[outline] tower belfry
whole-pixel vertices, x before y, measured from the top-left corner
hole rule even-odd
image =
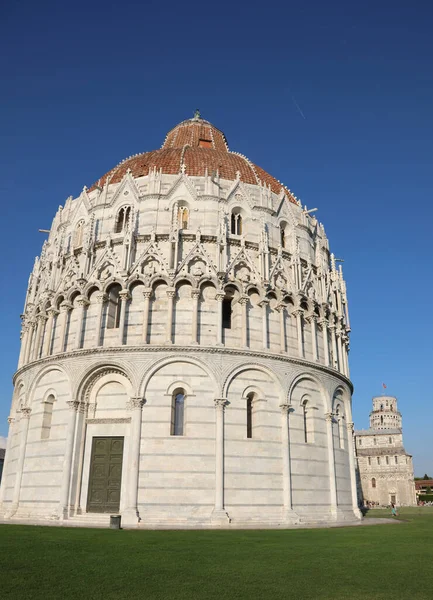
[[[379,396],[373,398],[373,409],[370,415],[370,429],[402,429],[402,417],[397,407],[397,398],[390,396]]]

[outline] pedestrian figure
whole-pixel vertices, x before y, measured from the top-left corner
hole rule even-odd
[[[396,507],[394,503],[391,503],[391,513],[393,517],[399,516],[398,515],[398,513]]]

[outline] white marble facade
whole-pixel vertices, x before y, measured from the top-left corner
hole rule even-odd
[[[205,526],[282,525],[301,521],[346,520],[358,517],[348,352],[350,328],[345,285],[341,269],[337,269],[322,225],[282,185],[279,195],[259,179],[256,184],[243,182],[240,172],[230,181],[217,172],[189,175],[188,161],[180,162],[177,175],[150,168],[146,175],[136,176],[129,167],[115,184],[108,178],[59,208],[30,278],[23,317],[22,342],[9,421],[10,426],[0,500],[0,515],[11,519],[93,519],[88,504],[92,439],[98,436],[124,438],[119,511],[126,526]],[[212,127],[197,116],[177,127]],[[182,414],[175,413],[178,393],[182,401]]]
[[[357,460],[359,492],[360,497],[364,505],[374,503],[381,506],[387,506],[392,503],[402,506],[411,506],[416,505],[416,497],[412,456],[406,452],[403,442],[402,417],[397,405],[397,397],[384,395],[373,398],[373,409],[370,415],[370,429],[355,431],[355,440]]]

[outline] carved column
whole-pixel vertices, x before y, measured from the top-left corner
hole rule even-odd
[[[32,343],[34,338],[36,325],[35,321],[30,321],[29,324],[29,331],[26,348],[24,358],[24,364],[27,364],[29,362],[32,348]]]
[[[28,325],[24,324],[23,325],[22,330],[20,351],[18,363],[18,368],[19,368],[23,365],[26,353],[26,349],[28,341],[29,335],[29,329]]]
[[[328,333],[327,322],[326,318],[321,318],[319,322],[322,328],[323,342],[324,351],[325,359],[325,365],[328,366],[330,365],[329,354]]]
[[[342,338],[342,330],[339,326],[336,331],[337,344],[338,352],[338,360],[339,370],[345,375],[346,375],[345,364],[343,353]]]
[[[346,336],[344,336],[343,341],[344,342],[343,349],[343,355],[345,363],[345,373],[348,378],[350,377],[349,360],[349,338]]]
[[[280,323],[280,352],[284,354],[287,350],[286,345],[286,339],[285,320],[286,308],[284,304],[278,304],[276,307],[277,312],[279,313]]]
[[[330,509],[332,514],[336,516],[337,510],[337,494],[336,481],[335,462],[334,449],[333,426],[333,413],[326,413],[325,417],[326,417],[327,444],[328,452],[329,474],[330,488]]]
[[[96,320],[96,346],[101,346],[103,343],[103,333],[102,329],[103,327],[103,323],[104,309],[108,300],[108,295],[104,293],[98,293],[96,296],[96,301],[98,305],[98,310]]]
[[[268,349],[268,313],[269,299],[264,299],[258,303],[262,308],[262,344],[264,350]]]
[[[31,409],[26,407],[21,409],[20,430],[20,440],[19,453],[16,470],[16,474],[13,492],[12,503],[8,516],[13,516],[16,512],[19,506],[22,478],[26,452],[26,448],[29,425],[29,421],[31,413]]]
[[[198,344],[198,306],[200,294],[200,290],[193,287],[191,291],[192,305],[192,321],[191,326],[192,324],[191,340],[192,344]]]
[[[303,331],[303,310],[299,309],[292,313],[296,319],[297,332],[298,346],[298,354],[300,358],[304,358],[304,354]]]
[[[297,517],[292,508],[291,466],[290,451],[289,422],[289,413],[291,405],[287,403],[280,405],[281,413],[281,431],[282,447],[283,491],[283,499],[284,515],[287,520],[294,521],[298,520]]]
[[[166,338],[166,344],[172,344],[173,342],[172,338],[173,316],[174,299],[176,294],[175,288],[168,288],[166,291],[168,300],[167,305],[167,315]]]
[[[148,334],[149,316],[149,312],[150,300],[152,293],[152,288],[146,288],[143,290],[144,304],[143,314],[142,331],[142,343],[147,344]]]
[[[128,524],[136,524],[138,521],[138,497],[139,475],[140,453],[141,436],[142,408],[145,402],[144,398],[135,397],[130,399],[129,404],[129,408],[131,412],[130,439],[128,462],[128,468],[126,490],[126,506],[122,516]]]
[[[60,496],[58,512],[58,517],[61,519],[67,519],[69,515],[69,510],[70,506],[69,499],[72,461],[76,419],[79,406],[79,402],[75,401],[68,401],[67,404],[70,410],[68,416],[69,416],[66,431],[65,451],[64,455],[61,486],[60,491]]]
[[[222,325],[223,323],[222,319],[223,301],[225,296],[224,292],[216,292],[217,308],[217,331],[216,342],[218,346],[222,346],[222,339],[223,329]]]
[[[41,343],[42,333],[45,326],[45,322],[47,321],[47,316],[44,314],[39,314],[36,318],[37,323],[36,336],[35,342],[33,350],[33,360],[37,360],[39,358],[41,351]]]
[[[67,327],[69,316],[69,311],[71,311],[73,307],[69,302],[63,301],[60,306],[61,320],[61,324],[59,336],[60,342],[60,352],[66,351],[66,341]]]
[[[8,458],[10,458],[10,449],[14,432],[14,428],[15,418],[11,417],[8,417],[8,421],[9,427],[5,453],[5,460],[3,468],[2,479],[2,483],[0,486],[0,511],[4,501],[6,489],[6,484],[8,472],[9,463]]]
[[[239,300],[241,307],[242,311],[241,334],[241,347],[247,348],[248,344],[248,320],[247,315],[248,303],[249,299],[247,295],[242,295]]]
[[[51,343],[52,339],[53,325],[55,316],[59,314],[59,311],[52,306],[48,311],[48,319],[45,332],[43,352],[43,356],[48,356],[50,353]]]
[[[317,318],[315,314],[312,314],[308,316],[308,320],[310,324],[311,329],[312,349],[312,359],[313,361],[317,361],[319,357],[318,358],[317,337],[317,331],[316,326]]]
[[[80,349],[82,346],[82,339],[83,329],[84,313],[85,307],[89,305],[89,301],[83,296],[78,296],[75,302],[77,307],[75,310],[77,310],[77,315],[76,332],[74,344],[74,349]]]
[[[353,435],[354,426],[354,422],[346,422],[347,432],[350,473],[352,504],[354,513],[357,518],[362,518],[362,515],[358,505],[358,500],[357,487],[356,476],[355,453]]]
[[[124,345],[125,331],[126,304],[131,297],[128,290],[121,290],[119,293],[119,297],[121,301],[121,308],[119,324],[119,337],[118,341],[119,345]]]
[[[338,354],[336,340],[336,327],[334,324],[330,324],[328,327],[331,336],[332,354],[332,365],[331,365],[334,369],[338,370]]]
[[[224,411],[228,401],[224,398],[215,399],[216,419],[216,445],[215,468],[215,506],[212,515],[212,520],[220,522],[229,522],[230,520],[227,513],[224,509]]]

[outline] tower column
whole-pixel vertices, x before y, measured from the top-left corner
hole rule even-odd
[[[59,352],[65,352],[66,350],[67,342],[66,338],[67,332],[67,326],[69,317],[69,313],[73,307],[69,302],[61,302],[60,309],[61,317],[62,317],[59,337],[60,339],[60,347]]]
[[[223,313],[222,315],[223,307],[223,301],[226,295],[221,291],[217,291],[216,295],[217,305],[217,330],[216,343],[218,346],[222,346],[223,324]]]
[[[290,446],[289,425],[289,416],[291,405],[285,402],[284,404],[280,405],[281,415],[281,429],[282,451],[283,497],[284,516],[287,522],[295,522],[299,520],[292,507],[292,495],[291,472]]]
[[[9,464],[8,458],[10,458],[10,449],[14,432],[14,428],[15,418],[11,417],[8,417],[8,421],[9,427],[5,453],[5,459],[2,476],[2,483],[0,486],[0,511],[1,511],[5,496],[6,488],[6,479],[8,474],[8,470]]]
[[[266,298],[259,302],[259,306],[261,306],[262,310],[262,342],[263,348],[265,351],[268,347],[268,310],[269,300]]]
[[[60,491],[60,498],[58,510],[58,517],[62,520],[68,518],[70,506],[69,499],[73,450],[76,419],[79,406],[79,402],[75,401],[68,401],[67,404],[69,408],[69,417],[67,425],[66,434],[65,452],[64,456],[61,486]]]
[[[39,314],[36,318],[37,323],[36,336],[35,342],[33,350],[33,360],[38,360],[41,350],[41,341],[43,329],[45,325],[47,318],[45,314]]]
[[[24,359],[24,364],[27,364],[31,359],[32,341],[33,343],[36,328],[36,324],[35,321],[30,321],[29,324],[29,332],[26,347]]]
[[[173,344],[172,334],[173,320],[173,316],[174,300],[176,292],[175,288],[167,288],[166,292],[168,300],[167,314],[166,333],[166,344]]]
[[[150,300],[152,293],[152,288],[146,288],[143,290],[144,304],[143,314],[142,333],[142,343],[147,344],[148,334],[149,318],[149,314]]]
[[[303,317],[303,309],[298,309],[292,312],[296,319],[297,330],[298,348],[298,354],[300,358],[304,358],[304,354],[303,333],[303,325],[302,321]]]
[[[122,514],[123,519],[129,524],[136,524],[139,518],[138,509],[138,496],[139,474],[141,436],[142,416],[142,408],[145,403],[144,399],[140,397],[132,397],[129,402],[129,409],[131,413],[130,438],[130,444],[128,460],[128,468],[126,498],[126,507]]]
[[[326,421],[327,441],[329,471],[330,493],[330,506],[331,514],[336,517],[337,515],[337,492],[336,483],[335,460],[333,430],[333,420],[334,418],[333,413],[330,412],[325,414]]]
[[[47,312],[48,312],[48,320],[44,340],[43,356],[48,356],[50,353],[51,343],[52,339],[53,325],[55,316],[59,314],[58,310],[54,308],[50,308]]]
[[[231,522],[228,515],[224,508],[224,414],[225,408],[228,402],[225,398],[215,399],[216,419],[216,445],[215,468],[215,506],[212,515],[212,522],[224,523]]]
[[[20,442],[18,459],[17,463],[16,474],[13,492],[12,503],[10,510],[7,515],[8,517],[12,517],[16,512],[19,506],[21,487],[24,463],[25,462],[26,448],[31,410],[30,408],[25,407],[21,409],[20,430]]]
[[[248,347],[248,319],[247,315],[248,303],[249,299],[247,295],[242,295],[239,300],[240,305],[241,303],[242,313],[241,338],[241,347],[245,348]]]
[[[333,323],[328,326],[329,332],[330,330],[332,349],[332,365],[331,365],[334,369],[338,370],[338,354],[336,340],[336,332],[335,334],[336,327]]]
[[[318,358],[317,337],[317,318],[315,314],[312,314],[308,316],[308,320],[310,324],[311,329],[312,351],[312,357],[313,361],[318,361],[319,356]]]
[[[198,344],[198,307],[200,295],[200,290],[193,287],[191,291],[192,305],[192,312],[191,335],[191,340],[192,344]]]
[[[119,297],[121,300],[121,308],[119,326],[119,337],[118,341],[119,345],[124,345],[125,329],[126,305],[128,301],[131,297],[128,290],[123,290],[119,292]]]
[[[285,322],[286,308],[284,304],[278,304],[276,307],[277,312],[279,313],[280,323],[280,352],[285,353],[287,349],[286,346],[286,337]]]
[[[354,438],[354,423],[350,421],[346,422],[348,441],[348,447],[349,459],[350,473],[351,491],[353,512],[358,519],[363,518],[360,509],[359,511],[358,502],[356,475],[355,455]]]
[[[98,308],[96,320],[96,346],[100,346],[103,345],[103,323],[104,309],[108,300],[108,295],[104,293],[98,293],[96,296],[96,300],[98,304]]]
[[[329,355],[329,351],[328,334],[327,322],[326,318],[322,318],[318,321],[322,329],[323,341],[325,360],[325,365],[328,366],[330,365]]]

